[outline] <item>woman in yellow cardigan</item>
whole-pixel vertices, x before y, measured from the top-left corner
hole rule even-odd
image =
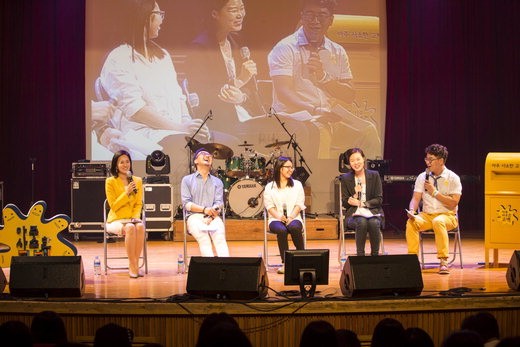
[[[143,249],[145,233],[145,226],[141,219],[141,215],[143,195],[142,179],[140,177],[132,176],[132,161],[129,153],[122,149],[114,154],[112,161],[110,170],[112,177],[107,178],[105,186],[106,195],[110,210],[107,219],[107,232],[114,234],[121,234],[125,236],[125,244],[129,262],[129,277],[136,278],[143,275],[139,272],[139,258]]]

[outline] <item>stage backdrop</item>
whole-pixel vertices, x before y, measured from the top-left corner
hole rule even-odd
[[[310,176],[307,182],[312,191],[312,212],[326,213],[334,210],[333,180],[338,174],[338,155],[351,147],[358,146],[364,149],[368,158],[382,158],[385,121],[386,69],[386,45],[385,0],[361,0],[339,1],[327,36],[343,46],[347,53],[356,93],[355,102],[335,104],[334,109],[342,118],[341,122],[326,123],[319,120],[319,113],[299,112],[279,112],[273,98],[273,87],[269,70],[268,55],[276,43],[293,33],[299,26],[300,14],[299,1],[287,0],[244,1],[245,16],[240,30],[232,34],[232,41],[255,62],[258,70],[256,78],[258,93],[251,93],[247,103],[237,106],[222,102],[217,97],[218,89],[228,82],[221,77],[224,64],[219,65],[221,56],[217,46],[203,52],[194,48],[194,42],[211,42],[211,29],[206,33],[211,12],[207,7],[208,0],[192,1],[158,1],[161,10],[166,12],[158,36],[154,41],[167,51],[172,58],[176,75],[157,76],[158,79],[176,77],[186,99],[191,118],[205,119],[210,111],[212,115],[206,122],[210,137],[197,136],[196,140],[202,143],[216,143],[232,149],[234,158],[227,163],[221,159],[215,161],[214,169],[226,183],[232,202],[243,200],[237,188],[236,177],[228,177],[240,165],[246,165],[249,158],[256,171],[249,176],[263,184],[269,179],[270,160],[281,155],[292,157],[297,166],[303,166]],[[114,49],[123,43],[122,39],[128,20],[125,8],[128,0],[92,0],[86,2],[86,49],[85,79],[86,137],[87,157],[95,161],[108,161],[117,149],[128,149],[136,161],[135,174],[144,175],[143,159],[154,150],[161,150],[171,157],[173,165],[170,177],[175,187],[183,176],[189,172],[189,151],[186,147],[187,139],[194,134],[194,130],[171,132],[152,130],[145,124],[143,130],[127,124],[130,112],[125,113],[124,105],[128,103],[127,86],[110,81],[109,70],[122,74],[133,69],[118,64]],[[111,141],[107,140],[100,131],[100,123],[121,131],[121,135]],[[339,58],[322,50],[319,53],[324,65]],[[297,152],[289,142],[292,134],[298,146]],[[238,71],[244,57],[235,56]],[[236,212],[242,208],[240,201],[237,206],[229,206]],[[179,193],[176,189],[174,203],[179,204]],[[142,87],[138,94],[147,94],[146,87]],[[150,77],[150,89],[155,81]],[[245,141],[253,146],[243,146]],[[263,190],[258,184],[258,194]]]

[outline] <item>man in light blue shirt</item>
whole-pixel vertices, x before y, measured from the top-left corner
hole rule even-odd
[[[201,255],[207,257],[214,257],[212,239],[218,257],[229,257],[229,251],[225,236],[225,227],[220,215],[223,208],[223,184],[220,179],[210,174],[213,157],[206,149],[202,148],[194,152],[193,161],[196,167],[196,172],[183,177],[181,184],[181,196],[183,206],[187,213],[187,224],[188,232],[196,239],[199,244]]]

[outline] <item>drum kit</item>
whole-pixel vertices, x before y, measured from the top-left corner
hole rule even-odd
[[[270,155],[265,155],[256,151],[253,145],[245,141],[237,146],[243,147],[243,151],[238,155],[234,155],[233,150],[225,145],[214,143],[208,143],[204,144],[197,142],[192,142],[190,147],[193,152],[202,147],[212,154],[214,159],[221,160],[225,160],[225,168],[219,167],[213,170],[212,174],[217,177],[223,182],[226,205],[226,209],[238,217],[247,218],[257,217],[263,211],[263,194],[264,188],[268,181],[272,180],[274,160],[283,154],[280,147],[289,143],[289,141],[276,141],[264,147],[271,150]]]

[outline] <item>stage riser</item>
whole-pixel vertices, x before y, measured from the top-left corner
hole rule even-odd
[[[419,327],[427,331],[432,337],[436,346],[440,346],[445,336],[459,328],[463,319],[469,315],[481,311],[477,309],[470,309],[456,312],[444,311],[407,313],[369,313],[355,314],[345,313],[306,315],[258,315],[234,316],[240,326],[244,330],[255,347],[270,346],[298,346],[301,334],[307,324],[315,320],[325,320],[331,323],[335,328],[345,328],[355,331],[364,341],[368,342],[375,326],[381,319],[389,317],[397,319],[406,327]],[[91,343],[96,329],[105,324],[113,322],[132,329],[135,335],[135,342],[143,343],[148,342],[157,342],[166,347],[181,346],[194,346],[198,332],[203,316],[172,316],[106,315],[71,315],[61,314],[65,322],[69,340],[77,342]],[[520,311],[516,309],[488,309],[496,317],[499,324],[501,336],[506,337],[520,335]],[[32,315],[3,313],[0,317],[0,323],[10,320],[21,320],[30,326]]]
[[[229,241],[245,241],[264,240],[264,223],[263,219],[232,219],[228,218],[226,221],[226,236]],[[338,239],[338,221],[334,218],[319,218],[313,219],[307,218],[306,222],[307,230],[307,240],[327,240]],[[183,240],[183,220],[177,220],[174,224],[174,240]],[[276,235],[270,235],[269,240],[276,240]],[[191,236],[189,240],[194,240]]]

